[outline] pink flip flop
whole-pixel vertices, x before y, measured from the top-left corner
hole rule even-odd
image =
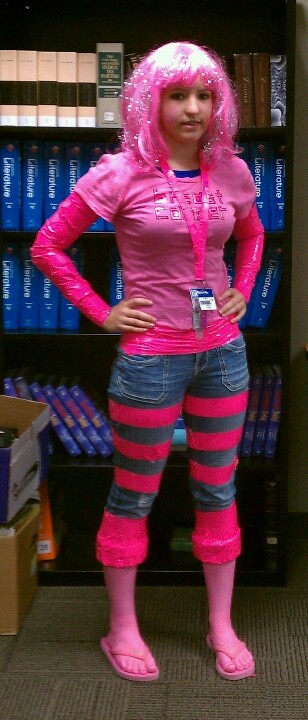
[[[130,673],[125,671],[120,668],[116,660],[116,655],[123,655],[141,660],[145,660],[149,651],[145,644],[144,651],[139,651],[129,650],[126,648],[117,648],[116,650],[112,650],[109,645],[107,639],[103,637],[100,642],[100,646],[103,652],[116,673],[118,675],[122,678],[132,681],[153,681],[158,679],[159,675],[159,670],[158,668],[154,671],[138,675],[135,673]]]
[[[225,679],[230,680],[238,680],[243,679],[247,677],[254,676],[255,672],[255,667],[254,660],[245,670],[241,670],[230,672],[225,671],[219,662],[219,661],[216,655],[216,669],[220,676]],[[215,653],[222,652],[228,656],[231,660],[235,660],[246,646],[244,642],[238,640],[232,649],[224,647],[223,645],[213,646],[209,635],[207,635],[206,640],[208,647]]]

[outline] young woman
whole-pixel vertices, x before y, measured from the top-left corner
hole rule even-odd
[[[254,659],[244,643],[238,639],[230,621],[235,564],[242,546],[237,518],[234,477],[247,400],[248,375],[245,344],[237,323],[243,317],[261,260],[264,233],[256,210],[254,181],[244,161],[239,156],[234,140],[239,125],[232,86],[217,55],[191,42],[173,42],[154,50],[139,64],[125,83],[122,100],[123,134],[119,153],[103,155],[98,164],[79,180],[75,189],[40,230],[31,251],[34,264],[54,281],[63,294],[87,316],[107,332],[121,333],[118,355],[112,370],[108,394],[114,441],[114,478],[97,538],[97,557],[103,566],[110,607],[109,634],[101,640],[101,648],[116,672],[122,677],[137,681],[158,679],[159,669],[140,633],[135,606],[135,585],[138,565],[146,559],[148,546],[147,519],[157,493],[170,448],[175,422],[182,411],[186,422],[189,458],[189,481],[195,508],[193,551],[202,564],[208,600],[208,632],[205,640],[215,654],[217,671],[225,679],[236,680],[254,674]],[[114,225],[123,267],[125,298],[111,309],[76,270],[64,252],[99,215]],[[234,287],[229,288],[223,256],[224,245],[232,233],[237,242]]]

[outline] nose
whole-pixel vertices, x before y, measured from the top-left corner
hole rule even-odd
[[[196,95],[192,92],[188,94],[185,108],[188,113],[193,114],[194,114],[198,113],[199,109],[199,104]]]

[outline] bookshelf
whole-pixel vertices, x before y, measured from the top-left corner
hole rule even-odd
[[[288,418],[292,225],[293,120],[294,88],[295,0],[251,0],[226,3],[219,0],[187,1],[136,0],[133,6],[122,0],[106,0],[103,5],[95,0],[62,3],[57,0],[24,4],[14,0],[1,5],[0,47],[10,49],[59,50],[93,52],[98,41],[124,42],[125,53],[143,53],[154,46],[173,39],[190,39],[212,47],[226,57],[234,53],[257,52],[287,53],[287,127],[240,129],[240,141],[279,139],[287,145],[286,170],[285,226],[283,231],[266,232],[266,242],[274,241],[283,245],[285,257],[283,279],[268,326],[264,330],[248,327],[245,331],[249,363],[275,363],[281,365],[283,382],[281,423],[279,445],[274,459],[241,458],[237,472],[238,502],[244,542],[243,554],[238,563],[237,584],[280,585],[286,583],[286,525],[288,470]],[[61,551],[56,560],[40,563],[40,584],[101,584],[101,569],[94,557],[94,540],[112,477],[112,462],[110,458],[72,458],[57,451],[50,459],[50,479],[61,488],[66,529]],[[88,380],[97,389],[104,403],[111,364],[115,354],[117,336],[105,334],[83,319],[78,332],[37,332],[9,331],[0,333],[0,373],[2,379],[10,369],[33,368],[36,373]],[[161,492],[150,519],[150,554],[147,563],[139,569],[139,582],[146,584],[201,584],[203,580],[200,566],[187,551],[170,551],[170,539],[174,526],[191,527],[193,512],[187,485],[187,459],[184,452],[172,452],[166,469]],[[111,142],[114,138],[114,129],[0,127],[0,139],[10,137],[22,141],[27,139],[88,142],[93,141]],[[86,233],[80,240],[84,253],[84,272],[98,289],[107,288],[106,254],[114,245],[114,235],[94,233]],[[34,233],[2,231],[1,246],[8,240],[34,240]],[[270,518],[266,512],[265,488],[274,488],[276,510]]]

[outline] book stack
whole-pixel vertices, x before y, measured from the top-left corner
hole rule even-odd
[[[275,55],[265,52],[255,52],[253,53],[235,53],[230,63],[230,73],[234,80],[237,91],[237,95],[240,114],[240,127],[270,127],[286,125],[286,54]]]
[[[60,441],[62,449],[72,456],[84,454],[88,457],[99,456],[105,458],[110,456],[113,451],[113,443],[110,424],[106,414],[80,385],[75,383],[70,385],[62,382],[54,384],[47,379],[46,383],[37,378],[29,381],[22,375],[15,377],[7,377],[4,381],[4,394],[47,403],[50,408],[50,424],[53,435]],[[53,446],[51,442],[50,452],[53,452]]]
[[[65,331],[78,331],[80,321],[80,314],[76,307],[64,297],[48,278],[34,266],[30,257],[30,243],[24,241],[4,243],[2,258],[3,295],[2,299],[3,317],[3,330],[39,330],[46,332],[57,330]],[[82,273],[83,264],[82,257],[82,247],[73,244],[66,252],[78,270]]]
[[[266,365],[260,367],[256,366],[252,368],[250,379],[250,385],[247,410],[243,430],[242,439],[239,451],[240,457],[261,457],[269,459],[274,459],[277,447],[281,415],[281,369],[279,365]]]
[[[244,142],[239,145],[242,151],[240,156],[245,161],[249,168],[255,181],[256,191],[256,203],[260,219],[265,229],[271,231],[284,230],[285,198],[286,145],[278,140],[270,140],[260,139],[257,141],[250,141]]]
[[[3,191],[0,200],[0,230],[16,230],[35,231],[39,229],[45,220],[51,216],[57,209],[60,202],[73,190],[78,179],[94,166],[103,153],[115,151],[118,146],[104,143],[84,143],[76,141],[71,142],[26,140],[22,142],[9,138],[0,142],[0,171]],[[88,230],[98,232],[112,232],[111,225],[100,218]]]
[[[138,64],[145,55],[136,52],[125,54],[123,42],[97,42],[95,51],[89,53],[61,51],[0,50],[0,76],[1,86],[0,125],[79,127],[101,127],[120,128],[122,124],[120,110],[120,98],[124,79]],[[286,55],[266,52],[244,52],[223,58],[236,87],[240,114],[240,123],[242,127],[286,126]]]
[[[244,317],[240,320],[239,325],[242,331],[248,327],[253,327],[264,329],[268,326],[274,309],[278,291],[281,282],[283,262],[283,251],[281,247],[273,243],[269,243],[265,251],[260,270],[258,272],[255,283]],[[229,286],[231,287],[233,283],[235,274],[235,247],[233,243],[228,243],[225,248],[224,258],[228,275]]]
[[[0,74],[1,88],[0,125],[14,126],[67,127],[96,127],[96,77],[97,57],[96,52],[88,53],[60,51],[0,50]]]

